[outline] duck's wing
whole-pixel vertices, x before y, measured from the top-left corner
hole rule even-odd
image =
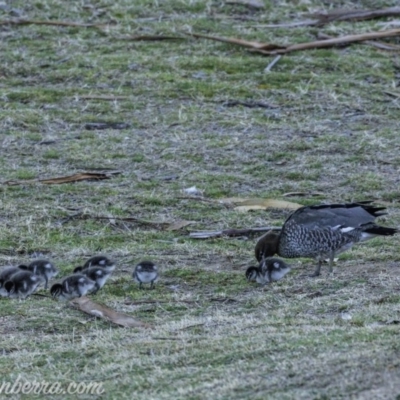
[[[339,204],[319,205],[303,207],[297,210],[288,218],[286,222],[291,221],[309,228],[311,229],[344,226],[342,227],[359,227],[370,222],[372,222],[378,217],[387,213],[381,211],[384,211],[386,207],[376,207],[370,204],[371,202],[366,202]]]

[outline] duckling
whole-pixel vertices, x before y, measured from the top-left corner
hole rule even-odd
[[[26,271],[22,270],[13,274],[9,277],[9,280],[4,283],[4,288],[8,293],[8,297],[13,298],[20,298],[24,299],[34,292],[41,283],[42,283],[43,279],[42,277],[36,275],[30,271]]]
[[[104,286],[107,280],[110,276],[112,272],[103,267],[91,267],[84,269],[82,268],[84,267],[78,267],[74,269],[73,273],[79,273],[86,276],[95,282],[95,286],[91,293],[95,294],[100,289]]]
[[[158,268],[153,262],[149,261],[143,261],[136,265],[133,274],[133,279],[139,283],[139,288],[142,288],[142,283],[150,283],[150,289],[154,289],[154,285],[158,280]]]
[[[45,281],[45,285],[44,288],[47,289],[48,287],[48,282],[51,278],[55,277],[58,273],[58,271],[52,263],[46,260],[35,260],[27,266],[23,265],[20,265],[19,268],[33,272],[36,275],[43,277]]]
[[[249,267],[246,271],[246,277],[248,281],[255,281],[263,285],[275,281],[282,279],[285,275],[291,271],[291,267],[282,260],[275,258],[271,257],[269,258],[263,258],[260,263],[258,267]]]
[[[365,241],[377,236],[391,236],[398,232],[398,229],[378,225],[374,222],[377,217],[385,214],[385,207],[377,207],[372,204],[372,200],[354,203],[320,205],[301,207],[288,217],[279,233],[271,231],[262,236],[256,244],[255,253],[257,260],[277,254],[282,257],[287,258],[307,257],[317,259],[318,265],[312,276],[319,276],[323,259],[329,259],[329,272],[332,273],[334,256],[349,249],[356,243]]]
[[[89,292],[95,287],[95,282],[90,279],[86,276],[82,274],[75,274],[67,277],[60,283],[56,283],[50,288],[50,292],[52,296],[61,300],[70,300],[77,297],[85,296]]]
[[[0,276],[0,296],[6,297],[8,296],[8,292],[5,288],[4,286],[5,282],[9,281],[10,277],[14,274],[18,272],[20,272],[20,268],[23,267],[27,267],[24,265],[20,265],[19,267],[15,267],[11,266],[7,267],[1,271]]]
[[[112,272],[115,268],[115,265],[113,261],[112,261],[108,258],[104,256],[95,256],[91,258],[81,267],[84,269],[92,267],[97,266],[105,268],[108,272]]]

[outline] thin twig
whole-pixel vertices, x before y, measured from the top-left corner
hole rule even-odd
[[[282,49],[282,48],[267,50],[260,48],[255,48],[251,51],[257,52],[268,55],[281,54],[297,51],[312,49],[332,47],[339,45],[344,45],[352,43],[390,37],[400,36],[400,29],[392,29],[394,30],[389,30],[377,32],[373,32],[361,34],[349,35],[344,36],[330,39],[310,42],[301,43],[288,46]]]
[[[208,231],[190,232],[189,237],[196,239],[201,239],[214,238],[224,236],[232,237],[243,236],[250,236],[255,235],[262,232],[266,232],[272,230],[276,231],[276,230],[280,231],[282,227],[259,227],[255,228],[235,229],[228,229],[220,231]]]
[[[368,40],[362,43],[365,44],[378,48],[382,50],[393,51],[400,51],[400,46],[395,45],[390,43],[381,42]],[[334,37],[321,32],[320,31],[317,35],[318,39],[324,40],[333,39]]]
[[[42,25],[55,26],[78,27],[85,27],[83,28],[91,27],[95,27],[95,28],[107,26],[109,24],[94,24],[80,23],[64,21],[56,21],[58,20],[50,21],[31,20],[21,19],[13,19],[7,20],[0,21],[0,25]]]
[[[125,301],[124,304],[127,305],[139,305],[144,304],[171,303],[186,303],[191,304],[200,302],[197,300],[172,300],[168,301],[156,300],[145,300],[143,301]]]
[[[129,96],[115,95],[117,96],[111,95],[77,95],[79,96],[75,96],[80,100],[95,100],[108,101],[127,100],[131,98]]]
[[[186,38],[182,37],[175,36],[155,35],[136,35],[138,36],[121,37],[120,39],[124,40],[135,41],[163,41],[170,40],[168,41],[175,40],[186,40]]]
[[[274,66],[281,58],[283,56],[279,55],[277,56],[276,56],[272,62],[268,64],[268,65],[264,70],[264,72],[270,72],[271,70]]]
[[[278,24],[256,25],[253,27],[272,28],[287,28],[305,26],[321,26],[336,21],[359,21],[391,16],[396,16],[400,15],[400,7],[393,7],[377,10],[334,10],[330,12],[319,12],[306,15],[312,18],[307,20],[283,23]]]

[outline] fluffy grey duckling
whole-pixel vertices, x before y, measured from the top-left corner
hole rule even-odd
[[[4,284],[9,280],[12,275],[16,273],[21,271],[20,266],[18,267],[9,266],[2,270],[0,274],[0,296],[7,297],[9,292],[5,289]]]
[[[158,268],[153,262],[149,261],[143,261],[136,265],[133,274],[133,279],[139,283],[139,288],[142,288],[142,283],[150,283],[150,289],[154,289],[154,285],[158,280]]]
[[[115,263],[108,258],[104,256],[95,256],[91,258],[83,265],[82,269],[86,269],[92,267],[97,266],[105,268],[108,272],[112,272],[115,268]]]
[[[19,266],[19,268],[33,272],[36,275],[43,277],[45,282],[45,287],[43,288],[47,289],[48,287],[48,282],[51,278],[55,277],[58,273],[58,271],[55,267],[50,261],[46,260],[36,260],[32,262],[27,266],[23,265]]]
[[[20,271],[15,273],[10,276],[8,280],[4,283],[4,287],[8,294],[8,298],[20,298],[24,299],[34,292],[37,288],[43,281],[43,278],[29,271],[20,270]]]
[[[332,272],[333,260],[335,256],[349,249],[356,243],[365,241],[377,236],[391,236],[398,232],[398,229],[378,225],[374,222],[376,218],[385,214],[385,207],[377,207],[371,204],[372,200],[354,203],[318,205],[301,207],[289,216],[285,222],[280,232],[268,232],[260,238],[255,247],[255,254],[258,261],[265,257],[270,257],[276,254],[285,258],[295,258],[300,257],[317,259],[318,265],[312,276],[319,276],[323,259],[329,259],[329,272]]]
[[[74,274],[77,273],[87,276],[87,277],[95,282],[95,285],[91,293],[95,294],[99,290],[104,286],[107,280],[111,275],[112,271],[110,271],[103,267],[91,267],[84,269],[82,268],[84,267],[78,267],[73,270]]]
[[[60,283],[56,283],[50,288],[50,292],[53,297],[62,300],[70,300],[77,297],[85,296],[89,292],[95,287],[95,282],[86,276],[82,274],[75,274],[67,277]]]
[[[263,285],[282,279],[285,275],[291,271],[291,267],[282,260],[278,258],[269,257],[262,259],[258,267],[249,267],[246,271],[246,277],[248,281],[255,281]]]

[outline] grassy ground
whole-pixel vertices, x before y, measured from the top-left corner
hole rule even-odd
[[[127,36],[160,34],[173,35],[189,31],[278,43],[296,43],[314,39],[318,31],[333,35],[381,30],[380,20],[352,23],[334,23],[322,28],[267,29],[266,24],[307,18],[301,14],[327,8],[331,2],[313,0],[292,2],[264,1],[266,9],[259,11],[218,1],[174,0],[131,0],[82,2],[54,0],[20,1],[1,2],[0,20],[18,16],[30,19],[101,23],[113,22],[108,29],[40,26],[0,26],[0,161],[1,181],[56,177],[84,171],[122,171],[109,180],[59,185],[24,184],[13,186],[0,184],[0,263],[6,265],[26,262],[39,253],[55,262],[63,276],[94,254],[107,254],[119,264],[111,280],[94,299],[153,325],[153,330],[125,329],[89,317],[63,303],[35,295],[25,301],[0,300],[0,373],[2,382],[20,379],[54,382],[102,382],[105,392],[99,396],[83,396],[79,398],[130,399],[396,399],[400,394],[400,347],[398,338],[400,291],[398,237],[376,239],[340,256],[333,276],[308,277],[315,267],[311,260],[291,260],[295,270],[280,282],[264,289],[246,282],[243,271],[253,262],[255,238],[246,241],[226,238],[198,241],[189,238],[187,230],[212,230],[281,224],[289,212],[276,210],[241,213],[215,201],[224,196],[283,198],[286,192],[307,192],[307,196],[288,199],[304,204],[372,199],[388,207],[389,214],[380,220],[389,226],[400,226],[399,153],[399,99],[384,93],[395,90],[400,81],[398,55],[360,44],[344,48],[298,52],[283,57],[269,74],[263,70],[272,60],[223,43],[192,39],[165,42],[133,42],[122,39]],[[134,265],[142,259],[152,259],[160,265],[163,276],[155,291],[140,291],[130,278]],[[194,221],[185,231],[160,230],[161,225],[95,219],[99,217],[131,217],[154,222]],[[394,6],[396,1],[337,2],[338,7],[364,8]],[[274,108],[225,107],[224,101],[263,101]],[[89,130],[89,123],[128,123],[127,129]],[[182,190],[195,185],[209,201],[189,200]],[[112,101],[81,98],[89,95],[126,97]],[[126,300],[143,303],[129,306]],[[80,218],[66,218],[81,212]]]

